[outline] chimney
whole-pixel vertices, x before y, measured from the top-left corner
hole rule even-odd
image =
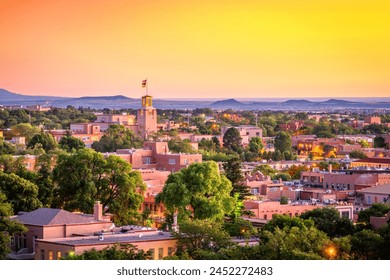
[[[100,204],[100,201],[95,201],[94,208],[94,213],[93,211],[94,219],[94,220],[99,221],[103,220],[103,211],[102,204]]]

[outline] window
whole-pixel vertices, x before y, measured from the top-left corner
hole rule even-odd
[[[47,259],[52,260],[53,260],[53,251],[49,250],[49,258]]]
[[[151,163],[151,159],[148,157],[149,158],[145,158],[145,164],[150,164]]]
[[[173,247],[168,247],[168,256],[172,256],[173,254]]]
[[[57,260],[60,260],[62,256],[61,252],[59,251],[57,251]]]
[[[168,163],[170,164],[168,165],[175,165],[176,164],[176,160],[174,159],[169,159]]]
[[[164,248],[159,248],[158,251],[158,259],[161,259],[159,260],[163,259],[163,256]]]
[[[44,260],[45,258],[45,251],[41,249],[40,252],[41,260]]]
[[[341,213],[341,217],[344,218],[348,218],[349,220],[349,211],[342,211]]]
[[[189,160],[188,159],[184,159],[184,164],[187,165],[189,164]]]
[[[264,214],[264,220],[267,220],[267,214]]]
[[[155,249],[153,248],[148,251],[154,261],[155,257]]]

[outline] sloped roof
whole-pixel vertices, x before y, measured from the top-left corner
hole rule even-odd
[[[93,216],[85,216],[73,213],[60,209],[42,208],[38,209],[18,216],[14,218],[24,224],[35,225],[39,225],[41,226],[48,225],[73,224],[86,223],[93,221]]]
[[[390,195],[390,184],[384,184],[386,185],[375,186],[366,188],[359,190],[358,191],[358,192],[365,193],[372,193],[379,194]]]

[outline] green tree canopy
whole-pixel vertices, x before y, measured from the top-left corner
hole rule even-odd
[[[376,136],[373,141],[374,141],[373,143],[375,148],[382,148],[386,147],[386,145],[384,137],[380,136]]]
[[[12,236],[17,233],[22,233],[28,230],[23,226],[23,225],[15,221],[11,221],[9,217],[13,214],[12,206],[9,202],[8,204],[6,196],[0,189],[0,260],[5,259],[7,255],[10,251],[9,245],[11,241]]]
[[[260,231],[260,242],[259,246],[260,254],[263,259],[278,260],[307,259],[325,259],[325,248],[331,242],[325,233],[317,229],[312,221],[305,220],[295,217],[291,218],[287,216],[277,215]]]
[[[0,139],[0,155],[11,154],[15,154],[16,152],[16,147],[13,145],[9,143],[4,141],[5,140]]]
[[[38,146],[43,148],[46,151],[44,152],[48,152],[57,148],[57,144],[56,141],[53,136],[49,133],[43,132],[38,133],[40,134],[35,134],[28,143],[27,146],[27,148],[34,148]]]
[[[234,209],[234,199],[229,195],[232,189],[231,182],[225,176],[220,174],[217,163],[210,161],[211,162],[195,163],[190,165],[185,169],[183,169],[178,172],[170,174],[165,184],[163,191],[157,195],[156,202],[162,202],[171,214],[178,210],[180,215],[190,216],[194,219],[206,219],[219,220],[223,218],[225,214],[229,214]]]
[[[35,135],[40,133],[40,131],[39,127],[35,126],[30,125],[32,124],[26,123],[21,123],[12,127],[9,133],[9,137],[25,137],[26,139],[26,143],[28,143],[33,137]]]
[[[143,200],[142,192],[145,188],[140,173],[132,170],[131,165],[122,159],[116,156],[110,156],[104,159],[103,155],[90,149],[82,149],[73,154],[64,154],[59,156],[57,164],[53,171],[53,178],[58,188],[58,206],[70,211],[78,210],[87,213],[92,213],[94,202],[98,200],[106,207],[110,213],[114,214],[116,223],[129,223],[134,221],[138,216],[138,210]]]
[[[85,147],[85,146],[84,142],[79,139],[74,137],[70,135],[66,135],[60,140],[59,144],[61,148],[62,149],[68,152],[72,152],[73,150],[77,150],[76,151]]]
[[[241,166],[242,161],[237,157],[235,157],[230,159],[223,163],[223,166],[224,174],[227,178],[232,184],[232,189],[230,194],[233,198],[234,194],[234,193],[238,193],[239,197],[242,201],[245,197],[250,195],[249,189],[248,186],[244,185],[244,177],[242,173]]]
[[[349,157],[353,159],[362,159],[367,158],[367,155],[363,152],[358,150],[354,150],[349,153]]]
[[[20,211],[31,211],[43,206],[38,198],[38,188],[35,184],[16,175],[12,173],[11,174],[7,174],[0,171],[0,191],[6,196],[7,200],[12,206],[12,207],[16,213]]]
[[[242,137],[241,137],[239,132],[236,128],[232,127],[228,129],[227,130],[223,137],[223,147],[224,147],[229,150],[233,151],[240,154],[242,150]]]
[[[370,207],[364,210],[359,212],[358,216],[358,220],[359,222],[363,222],[369,224],[371,216],[380,217],[384,216],[386,214],[390,211],[390,206],[380,203],[375,203]]]
[[[122,125],[111,125],[107,130],[104,136],[100,140],[93,143],[92,148],[99,152],[114,152],[118,149],[141,148],[143,144],[143,140],[134,134],[134,132],[126,128]]]
[[[252,137],[249,142],[249,150],[250,152],[259,154],[263,148],[263,144],[261,138],[259,137]]]
[[[291,139],[290,135],[286,132],[282,132],[284,131],[280,132],[275,136],[275,142],[274,147],[275,145],[275,150],[279,150],[282,153],[286,151],[291,151],[292,148]]]
[[[222,248],[226,248],[232,245],[232,242],[230,240],[230,235],[225,231],[223,229],[221,224],[207,220],[198,220],[190,221],[188,220],[180,223],[180,229],[178,232],[174,232],[173,235],[178,239],[177,246],[177,255],[187,254],[193,259],[204,259],[205,251],[209,252],[217,252]]]
[[[313,220],[316,227],[320,230],[326,233],[331,238],[335,237],[346,236],[346,235],[353,234],[354,230],[354,226],[352,222],[347,218],[341,218],[338,210],[332,207],[326,207],[322,208],[318,208],[304,213],[299,216],[303,219],[309,219]]]

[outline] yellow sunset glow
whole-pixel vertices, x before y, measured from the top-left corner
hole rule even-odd
[[[148,77],[150,94],[156,97],[223,97],[272,98],[281,97],[297,98],[306,97],[390,97],[390,1],[328,0],[289,0],[191,1],[157,0],[153,1],[95,0],[72,1],[66,0],[0,0],[0,87],[17,93],[68,96],[105,95],[123,94],[130,97],[138,97],[142,94],[141,81]]]

